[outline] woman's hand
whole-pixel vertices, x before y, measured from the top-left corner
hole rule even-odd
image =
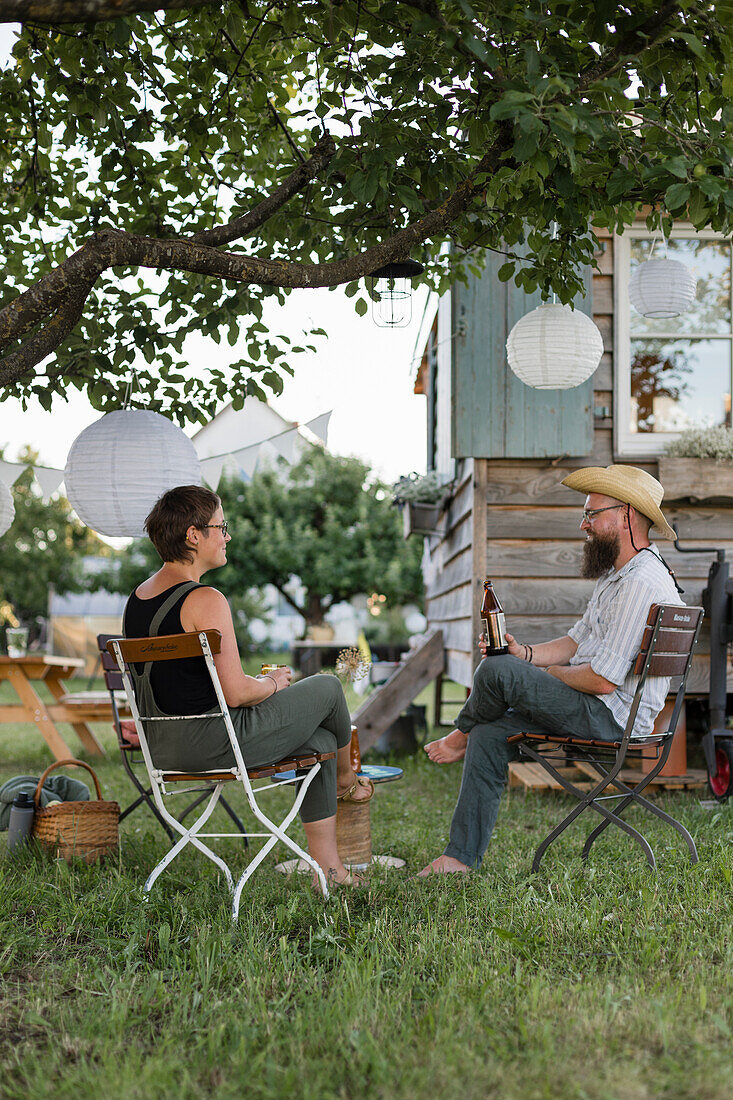
[[[279,691],[290,686],[292,675],[292,671],[288,666],[279,667],[273,671],[266,673],[263,679],[273,680],[276,685],[276,690]]]

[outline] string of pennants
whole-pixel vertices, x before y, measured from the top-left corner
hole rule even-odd
[[[229,472],[236,471],[248,482],[258,467],[271,466],[279,457],[291,464],[298,459],[299,445],[308,442],[301,432],[301,427],[305,428],[325,446],[332,410],[316,417],[302,425],[295,423],[289,428],[250,445],[200,460],[202,478],[211,489],[216,491],[225,468]],[[0,482],[9,489],[28,468],[32,470],[45,502],[60,488],[64,479],[65,470],[31,463],[10,462],[0,459]]]

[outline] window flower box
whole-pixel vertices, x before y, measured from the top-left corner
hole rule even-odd
[[[441,508],[439,504],[435,504],[412,502],[404,502],[402,508],[404,537],[408,538],[412,534],[431,535],[440,533],[438,527]]]
[[[401,477],[393,486],[393,503],[402,510],[404,538],[412,534],[418,534],[423,536],[438,535],[442,533],[439,523],[440,517],[445,510],[451,498],[451,483],[446,483],[440,475],[433,470],[423,475],[414,473]]]
[[[711,500],[733,500],[733,463],[721,462],[711,458],[680,457],[669,455],[664,455],[659,457],[659,479],[663,486],[665,502],[676,500],[706,501]]]

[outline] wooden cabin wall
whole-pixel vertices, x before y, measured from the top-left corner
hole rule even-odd
[[[472,608],[477,572],[476,551],[480,553],[486,536],[475,530],[485,516],[485,509],[475,508],[474,459],[460,459],[456,465],[455,494],[444,519],[445,533],[441,538],[433,537],[425,539],[423,566],[426,594],[426,614],[429,626],[440,628],[443,632],[446,655],[446,676],[458,683],[470,685],[474,667],[472,648]],[[482,475],[486,469],[480,465]]]
[[[490,575],[506,612],[508,629],[520,640],[536,643],[562,635],[582,615],[595,582],[580,579],[583,537],[579,527],[583,496],[560,485],[563,477],[577,467],[609,464],[615,461],[613,445],[613,240],[609,238],[599,260],[601,271],[593,277],[593,317],[603,336],[605,352],[594,378],[594,424],[592,453],[581,457],[546,459],[463,459],[458,462],[457,493],[444,519],[445,535],[426,540],[426,613],[430,624],[444,629],[448,677],[469,687],[478,656],[474,640],[479,632],[478,616],[483,578]],[[682,546],[723,548],[733,560],[733,507],[665,500],[663,507],[671,522],[677,522]],[[685,590],[682,599],[689,604],[699,604],[714,553],[682,554],[675,551],[672,543],[659,539],[657,544]],[[704,627],[689,684],[689,692],[706,692],[708,684],[709,631]],[[634,462],[658,477],[658,463]],[[728,690],[733,692],[733,675],[729,674]]]

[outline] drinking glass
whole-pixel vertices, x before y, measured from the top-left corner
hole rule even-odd
[[[24,657],[27,651],[28,637],[28,629],[24,627],[8,627],[6,631],[7,653],[12,658],[17,658]]]

